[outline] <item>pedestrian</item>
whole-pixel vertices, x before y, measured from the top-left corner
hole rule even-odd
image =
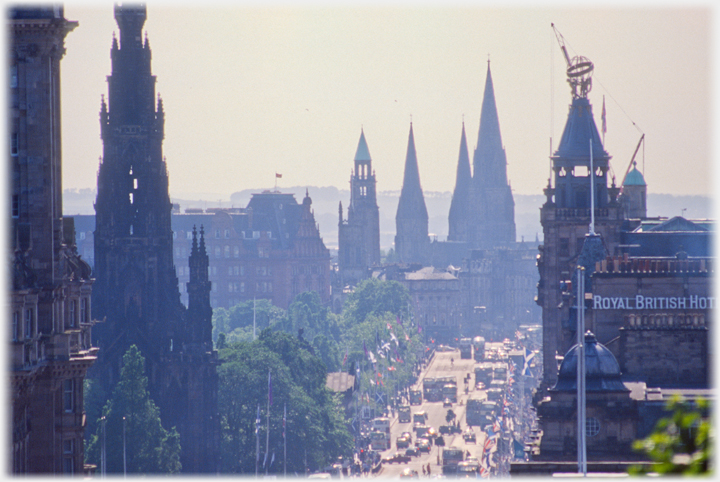
[[[422,469],[423,476],[426,475],[426,470],[424,465],[423,464]]]
[[[428,461],[427,468],[427,475],[429,476],[431,473],[431,466],[429,462]]]

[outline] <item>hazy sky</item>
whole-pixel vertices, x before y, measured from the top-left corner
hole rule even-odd
[[[173,197],[192,195],[210,200],[227,199],[233,191],[273,186],[275,171],[283,175],[277,186],[315,185],[347,188],[360,132],[363,127],[381,191],[400,190],[410,123],[412,117],[422,188],[427,191],[453,191],[463,118],[471,153],[475,146],[489,57],[501,130],[507,155],[509,180],[516,194],[541,194],[549,173],[550,137],[556,149],[571,101],[565,75],[565,63],[551,25],[552,21],[564,37],[571,56],[584,55],[595,64],[593,89],[590,95],[598,128],[604,94],[608,127],[605,142],[619,184],[642,133],[646,144],[637,155],[638,167],[644,170],[650,193],[711,195],[710,162],[711,156],[712,8],[640,7],[629,9],[570,9],[563,6],[494,8],[468,3],[443,6],[437,1],[421,7],[312,4],[268,8],[201,2],[178,5],[149,2],[145,28],[152,51],[152,68],[166,112],[164,151],[170,175],[170,192]],[[66,39],[67,52],[62,62],[63,180],[64,188],[94,188],[102,147],[99,128],[100,97],[107,94],[106,76],[111,75],[110,52],[113,32],[118,32],[111,4],[65,3],[65,17],[80,24]]]

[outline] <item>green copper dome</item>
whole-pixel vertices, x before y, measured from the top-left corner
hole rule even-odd
[[[623,186],[647,186],[643,176],[640,171],[636,167],[636,162],[634,162],[632,170],[628,172],[624,181]]]

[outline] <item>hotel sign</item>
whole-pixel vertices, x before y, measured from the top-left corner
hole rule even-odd
[[[595,295],[593,298],[593,309],[600,310],[618,310],[622,309],[645,310],[670,309],[714,309],[714,297],[706,297],[697,295],[685,297],[649,297],[638,295],[631,297],[606,297]]]

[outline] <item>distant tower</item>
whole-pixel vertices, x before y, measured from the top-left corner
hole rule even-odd
[[[448,219],[449,223],[448,241],[464,242],[468,241],[467,237],[470,206],[470,194],[472,183],[471,171],[464,123],[463,121],[460,146],[456,176],[456,183],[451,202]]]
[[[11,213],[5,256],[9,285],[5,326],[7,355],[10,409],[7,413],[5,461],[13,474],[81,476],[83,472],[85,420],[83,402],[83,384],[87,371],[96,360],[97,348],[92,348],[90,309],[92,281],[90,266],[76,252],[73,219],[62,216],[62,191],[60,62],[65,52],[64,38],[79,24],[64,18],[63,6],[58,5],[18,5],[7,9],[5,20],[9,32],[6,61],[9,84],[7,128],[10,139],[7,166]]]
[[[363,131],[362,130],[354,161],[354,170],[351,176],[351,197],[347,212],[347,220],[343,221],[342,203],[339,208],[338,240],[339,244],[338,264],[343,285],[354,285],[369,276],[369,268],[380,263],[379,212],[376,195],[376,182],[375,173],[372,168],[372,161]]]
[[[217,355],[212,349],[207,309],[198,305],[207,288],[197,279],[191,313],[187,312],[181,301],[173,257],[173,238],[167,168],[162,152],[164,133],[164,114],[162,101],[155,98],[155,77],[151,72],[151,53],[148,40],[142,41],[142,30],[146,17],[146,6],[115,6],[114,14],[120,31],[120,42],[114,37],[111,51],[112,73],[108,78],[108,101],[102,100],[100,116],[104,153],[99,169],[96,208],[95,250],[96,288],[93,293],[93,315],[106,321],[98,325],[97,334],[101,355],[93,373],[110,391],[118,379],[123,355],[131,344],[135,344],[146,358],[150,393],[160,408],[163,421],[167,428],[176,426],[181,437],[183,472],[215,472],[217,452],[211,456],[199,446],[216,446],[218,424],[207,421],[216,416],[217,378],[207,374],[214,373]],[[194,410],[198,403],[208,411]],[[196,314],[201,319],[188,319]],[[196,257],[192,262],[202,264]]]
[[[647,185],[643,176],[636,166],[636,162],[633,162],[633,168],[627,174],[623,182],[621,193],[619,200],[623,207],[625,214],[628,219],[647,218],[647,212],[646,200],[647,194]]]
[[[470,212],[468,226],[468,241],[473,248],[489,248],[508,245],[515,242],[514,200],[507,178],[507,163],[505,150],[502,143],[489,61],[488,65],[477,144],[473,158],[473,167],[472,190],[470,197]]]
[[[398,259],[404,263],[419,263],[428,266],[430,255],[430,244],[428,234],[428,216],[420,181],[413,131],[411,122],[406,158],[403,184],[399,200],[396,216],[395,252]]]
[[[542,385],[545,389],[554,385],[558,372],[556,356],[566,353],[575,341],[575,322],[570,314],[571,294],[561,292],[561,283],[572,279],[576,266],[587,256],[582,252],[587,240],[591,238],[591,258],[604,249],[612,255],[619,241],[621,223],[623,218],[622,209],[617,200],[618,188],[608,186],[607,178],[610,156],[604,149],[592,112],[592,107],[587,97],[591,87],[592,64],[586,58],[576,57],[573,62],[587,62],[591,69],[583,76],[567,76],[572,89],[572,101],[564,130],[558,148],[551,158],[554,178],[554,188],[549,182],[545,191],[546,201],[541,208],[541,223],[543,227],[544,241],[539,250],[538,268],[540,276],[538,287],[537,303],[542,307],[544,376]],[[591,191],[590,152],[592,144],[593,180],[595,200],[594,230],[600,237],[587,236],[591,220]],[[568,73],[572,69],[568,58]],[[604,344],[611,340],[599,340]]]

